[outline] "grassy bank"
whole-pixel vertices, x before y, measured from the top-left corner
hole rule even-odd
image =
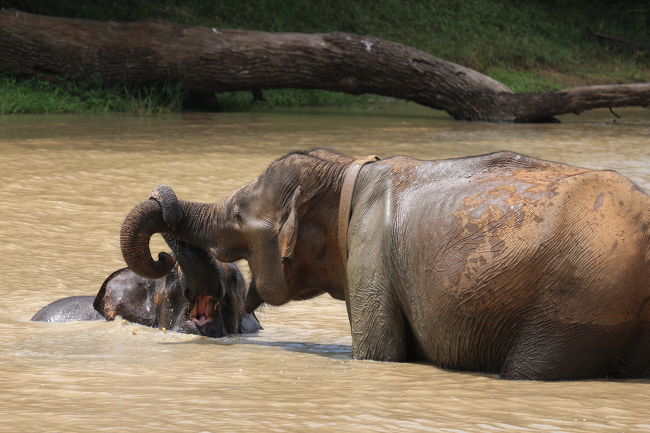
[[[287,0],[283,1],[251,0],[245,2],[194,0],[130,1],[126,2],[73,0],[61,1],[30,0],[14,1],[1,0],[0,5],[40,14],[121,21],[152,18],[220,28],[236,28],[252,30],[309,32],[341,31],[372,35],[416,47],[441,58],[465,65],[491,76],[518,92],[541,91],[580,85],[644,81],[650,81],[650,53],[625,52],[601,44],[588,34],[589,29],[641,42],[650,42],[650,5],[645,0],[617,1],[598,0],[565,2],[551,0],[524,2],[509,0],[420,1],[378,0],[371,2],[336,0]],[[181,88],[154,88],[146,90],[106,89],[94,80],[83,84],[59,83],[55,85],[34,80],[22,82],[6,77],[0,79],[0,113],[45,112],[96,112],[109,111],[150,112],[179,110],[182,94]],[[322,91],[279,90],[265,93],[268,102],[251,104],[252,97],[248,92],[217,95],[223,110],[263,110],[289,106],[362,105],[386,103],[386,98],[367,96],[358,97]]]
[[[0,114],[81,113],[96,113],[123,112],[139,114],[150,114],[180,111],[183,92],[180,86],[164,88],[128,89],[107,88],[94,80],[84,83],[60,82],[52,83],[36,79],[20,80],[10,77],[0,76]],[[253,103],[251,92],[232,92],[217,94],[220,111],[268,111],[296,107],[337,107],[350,106],[375,108],[379,106],[401,104],[405,101],[374,95],[354,96],[340,93],[318,90],[277,89],[264,92],[265,101]]]

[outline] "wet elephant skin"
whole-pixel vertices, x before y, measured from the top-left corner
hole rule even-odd
[[[183,272],[177,263],[164,278],[152,280],[140,277],[128,268],[123,268],[114,272],[105,280],[96,296],[79,296],[66,298],[56,301],[40,310],[31,320],[61,322],[75,320],[93,320],[102,319],[111,320],[120,317],[134,323],[180,332],[219,337],[231,334],[252,333],[262,329],[254,314],[244,312],[244,305],[247,288],[241,273],[235,264],[220,263],[210,257],[210,254],[185,244],[180,252],[176,248],[176,258],[185,265]],[[204,296],[211,309],[200,324],[192,315],[194,305],[183,294],[191,289],[198,296]]]
[[[83,321],[88,320],[104,320],[104,318],[99,312],[94,309],[93,304],[96,296],[72,296],[57,300],[47,305],[37,312],[30,320],[32,321],[55,322]]]
[[[248,260],[255,283],[257,302],[246,302],[249,309],[262,302],[277,305],[326,293],[346,302],[351,326],[354,358],[392,361],[419,359],[450,369],[496,373],[507,379],[561,380],[606,376],[638,377],[648,374],[650,363],[650,285],[648,248],[650,244],[650,198],[630,181],[614,172],[584,169],[507,152],[456,159],[426,161],[405,157],[394,157],[366,165],[361,170],[354,190],[347,241],[349,256],[343,258],[337,244],[337,220],[342,181],[353,159],[331,151],[321,149],[290,154],[273,162],[256,180],[213,204],[166,199],[145,201],[133,209],[122,226],[122,250],[127,264],[140,274],[150,276],[165,270],[165,262],[154,262],[148,252],[148,238],[157,231],[212,251],[222,261]],[[162,186],[159,196],[172,197],[171,188]],[[164,215],[181,215],[172,221]]]

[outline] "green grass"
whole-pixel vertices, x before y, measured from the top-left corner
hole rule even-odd
[[[105,20],[126,21],[153,18],[194,25],[252,30],[308,32],[340,31],[371,35],[415,47],[441,58],[461,64],[490,75],[518,92],[535,92],[579,85],[643,81],[650,81],[650,53],[627,53],[602,45],[589,36],[588,29],[642,42],[650,43],[650,4],[645,0],[536,0],[525,2],[510,0],[377,0],[373,2],[341,0],[249,0],[242,2],[219,0],[136,0],[115,2],[111,0],[0,0],[0,5],[40,14]],[[180,108],[181,89],[110,90],[97,85],[46,84],[33,81],[19,82],[2,79],[0,83],[0,113],[15,112],[119,111],[140,112],[172,111]],[[266,91],[267,102],[251,104],[250,92],[217,95],[224,110],[265,110],[299,106],[341,106],[392,103],[385,98],[365,95],[354,96],[322,91],[287,90]]]
[[[0,76],[0,114],[75,113],[127,112],[141,114],[161,113],[179,111],[183,94],[181,86],[170,88],[120,89],[105,88],[95,80],[84,83],[74,83],[66,81],[60,81],[56,83],[34,79],[20,81],[8,76]],[[272,111],[280,108],[303,107],[336,107],[351,106],[364,107],[400,104],[404,101],[376,95],[363,95],[357,96],[321,90],[278,89],[264,92],[265,101],[253,103],[252,92],[226,92],[218,94],[219,107],[223,111]]]
[[[90,80],[84,83],[75,83],[64,81],[52,83],[34,78],[20,81],[8,76],[0,76],[0,114],[72,113],[96,113],[111,112],[154,113],[176,111],[180,110],[180,100],[182,93],[180,87],[174,88],[122,89],[105,88],[96,80]]]

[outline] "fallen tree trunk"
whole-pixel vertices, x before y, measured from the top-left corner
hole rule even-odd
[[[515,94],[503,84],[474,70],[439,59],[414,48],[376,38],[343,33],[310,34],[253,32],[180,25],[160,22],[118,23],[42,16],[3,9],[0,13],[0,70],[19,75],[45,75],[77,79],[97,75],[107,84],[138,86],[167,82],[182,82],[186,91],[197,94],[215,92],[285,88],[322,89],[353,94],[371,93],[409,100],[435,109],[444,110],[456,119],[465,120],[531,122],[545,121],[556,115],[601,107],[650,106],[650,83],[629,85],[598,86],[535,94]]]

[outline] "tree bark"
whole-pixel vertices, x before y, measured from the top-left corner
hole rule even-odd
[[[0,70],[17,75],[41,75],[79,79],[97,74],[106,84],[138,86],[169,82],[181,82],[187,92],[197,94],[217,92],[285,88],[322,89],[353,94],[371,93],[409,100],[435,109],[444,110],[456,119],[463,120],[528,122],[549,120],[554,115],[579,112],[599,107],[650,106],[650,84],[597,86],[534,94],[514,94],[508,87],[485,75],[460,65],[445,61],[413,48],[373,37],[342,33],[307,34],[254,32],[181,25],[161,22],[118,23],[42,16],[9,10],[0,10]]]

